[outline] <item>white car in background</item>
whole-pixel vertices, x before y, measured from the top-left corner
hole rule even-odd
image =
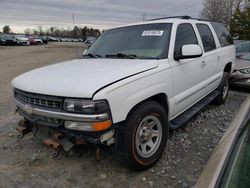
[[[21,45],[29,46],[30,45],[29,38],[24,35],[13,35],[14,38],[17,39],[18,43]]]

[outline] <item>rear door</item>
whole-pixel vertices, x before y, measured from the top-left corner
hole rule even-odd
[[[213,31],[208,24],[202,23],[197,23],[196,25],[199,35],[200,38],[202,42],[203,53],[202,62],[202,67],[204,72],[204,76],[206,85],[206,94],[210,94],[209,93],[217,88],[221,80],[222,76],[222,74],[218,68],[221,60],[221,57],[218,50],[217,49],[218,47],[215,41],[215,39],[214,35],[217,35],[211,31]]]

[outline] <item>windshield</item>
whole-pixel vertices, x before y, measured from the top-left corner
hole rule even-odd
[[[137,58],[150,59],[158,59],[167,58],[168,54],[168,50],[171,28],[172,24],[166,23],[159,23],[155,24],[148,24],[132,26],[125,27],[113,29],[107,31],[102,34],[93,45],[85,54],[91,54],[96,56],[94,57],[115,57],[116,54],[122,54],[125,56],[118,56],[121,57],[129,57],[125,55],[132,55]]]
[[[7,34],[4,34],[0,37],[4,40],[12,40],[12,37],[11,36]]]

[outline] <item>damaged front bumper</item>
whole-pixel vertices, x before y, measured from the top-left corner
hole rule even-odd
[[[17,107],[17,111],[20,115],[24,117],[25,121],[21,121],[17,129],[22,135],[26,134],[28,132],[33,132],[34,135],[42,139],[45,144],[52,147],[52,148],[57,149],[60,145],[65,151],[69,150],[72,146],[76,145],[89,143],[106,145],[110,145],[115,143],[115,127],[117,126],[112,124],[111,120],[107,120],[108,114],[87,115],[83,114],[77,114],[69,113],[58,111],[53,111],[45,109],[39,108],[29,105],[23,103],[15,99]],[[86,126],[95,125],[95,126],[102,125],[102,129],[96,129],[99,131],[84,131],[67,128],[66,123],[68,122],[76,122],[76,126],[79,124],[83,126],[86,124]]]

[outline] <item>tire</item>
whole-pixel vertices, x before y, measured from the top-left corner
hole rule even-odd
[[[137,107],[136,109],[131,112],[125,122],[125,125],[119,129],[118,138],[118,144],[117,148],[123,163],[129,168],[136,171],[141,171],[149,168],[158,161],[166,145],[168,137],[168,121],[167,114],[163,107],[159,103],[152,101],[146,101]]]
[[[218,105],[224,104],[227,98],[229,90],[229,82],[228,77],[229,79],[229,73],[225,72],[224,71],[223,77],[219,86],[217,89],[218,92],[219,90],[220,94],[215,98],[214,103]]]

